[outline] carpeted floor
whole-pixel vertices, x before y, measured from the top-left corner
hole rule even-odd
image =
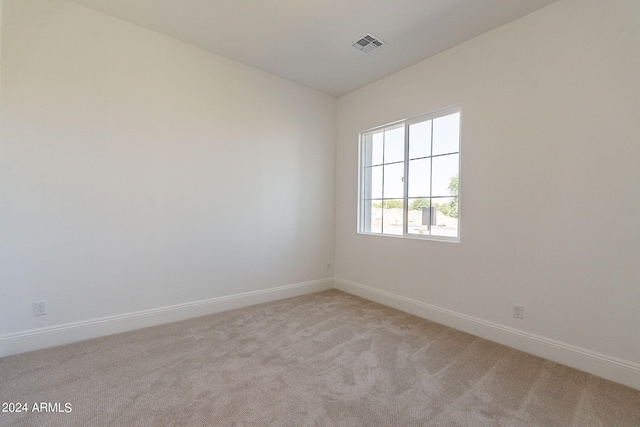
[[[640,391],[632,389],[335,290],[324,292],[78,343],[0,359],[0,402],[26,403],[29,413],[0,413],[0,425],[16,426],[369,426],[640,426]],[[45,412],[33,412],[34,404]]]

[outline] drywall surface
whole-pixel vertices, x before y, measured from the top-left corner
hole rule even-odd
[[[565,0],[556,3],[339,99],[336,213],[336,279],[363,286],[496,325],[565,344],[640,367],[640,285],[640,222],[637,215],[640,210],[640,143],[640,3],[636,1]],[[457,104],[462,106],[461,200],[460,205],[461,242],[457,244],[356,234],[358,185],[358,131]],[[524,320],[512,318],[512,304],[524,305]]]
[[[73,3],[61,0],[3,1],[2,50],[2,95],[0,99],[0,335],[189,303],[332,278],[326,267],[333,257],[336,102],[333,98]],[[48,315],[32,317],[31,303],[42,299],[48,302]]]

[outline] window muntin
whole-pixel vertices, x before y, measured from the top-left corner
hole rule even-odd
[[[461,109],[452,108],[390,125],[380,127],[361,133],[360,168],[359,233],[425,238],[459,242],[459,194],[460,150],[460,125]]]

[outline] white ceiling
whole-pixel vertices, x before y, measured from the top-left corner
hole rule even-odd
[[[550,4],[557,0],[173,0],[73,0],[76,2],[284,78],[334,96],[341,96],[474,37]],[[367,33],[371,33],[384,41],[386,45],[366,55],[350,46]]]

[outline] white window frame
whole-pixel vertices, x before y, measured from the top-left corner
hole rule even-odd
[[[363,234],[377,236],[416,239],[447,242],[459,243],[461,234],[461,179],[462,123],[462,111],[461,106],[457,105],[417,116],[368,129],[359,133],[358,178],[358,213],[357,230],[358,234]],[[458,154],[458,183],[457,204],[458,211],[457,236],[442,236],[426,234],[409,233],[408,217],[409,209],[408,187],[409,157],[409,126],[420,122],[432,120],[459,112],[460,117],[459,126],[459,140],[458,151],[449,154]],[[365,205],[365,200],[371,201],[371,198],[365,199],[366,195],[371,193],[371,189],[364,188],[366,184],[365,173],[365,137],[384,130],[391,130],[400,127],[404,127],[404,157],[403,162],[404,166],[403,191],[403,234],[386,234],[382,232],[365,231],[366,224],[371,222],[371,208],[367,209]],[[432,151],[428,157],[431,165],[432,159],[443,155],[434,155]],[[433,196],[433,191],[430,187],[430,202],[438,197]],[[431,231],[431,225],[429,225],[429,234]],[[388,164],[383,161],[382,165]]]

